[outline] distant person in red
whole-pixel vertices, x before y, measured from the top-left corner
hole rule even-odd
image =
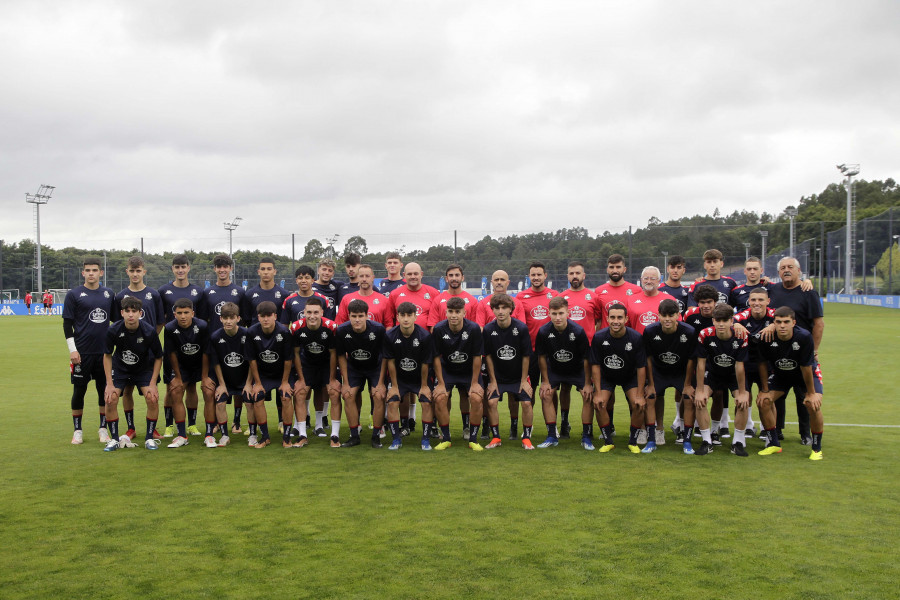
[[[42,302],[44,306],[46,315],[51,315],[53,303],[53,296],[46,289],[42,297]]]
[[[30,315],[32,314],[31,309],[32,299],[32,295],[29,291],[25,296],[25,302],[28,313]]]

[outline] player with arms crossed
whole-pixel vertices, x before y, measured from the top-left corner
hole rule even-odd
[[[750,408],[750,398],[746,386],[744,364],[748,358],[748,341],[739,339],[733,330],[733,309],[729,304],[719,303],[713,310],[713,327],[703,329],[698,336],[697,372],[697,387],[695,403],[704,405],[707,398],[717,391],[723,394],[730,393],[734,396],[736,405],[735,424],[735,439],[731,446],[731,454],[742,457],[747,457],[745,435],[746,424]],[[721,445],[719,433],[700,429],[704,445],[700,448],[705,448],[708,442],[714,445]],[[704,454],[699,449],[697,454]]]
[[[109,326],[103,363],[106,381],[105,398],[107,422],[111,438],[104,448],[104,452],[134,446],[129,435],[118,436],[118,400],[127,386],[137,386],[143,395],[147,404],[145,449],[157,450],[160,444],[154,435],[158,413],[158,401],[157,380],[162,362],[162,349],[156,329],[145,321],[141,320],[142,306],[141,300],[129,295],[121,300],[121,320]]]
[[[352,447],[360,444],[359,425],[359,410],[360,406],[357,402],[363,388],[368,384],[369,393],[373,403],[373,430],[371,444],[373,448],[381,448],[380,433],[384,424],[386,387],[384,383],[386,364],[382,359],[382,353],[386,331],[383,325],[368,318],[369,307],[362,299],[355,299],[347,303],[346,308],[349,318],[348,322],[339,325],[335,333],[335,350],[342,377],[341,396],[343,400],[351,437],[340,447]]]
[[[215,416],[210,416],[205,409],[206,427],[205,447],[211,448],[227,446],[230,442],[228,431],[227,403],[231,402],[233,397],[239,397],[246,401],[251,399],[252,386],[247,355],[247,329],[240,326],[240,311],[237,304],[227,301],[220,309],[221,328],[211,333],[207,350],[208,362],[212,367],[203,380],[202,387],[204,399],[211,395],[215,402]],[[217,421],[222,435],[217,444],[213,433]]]
[[[451,446],[449,423],[449,398],[455,386],[460,396],[460,404],[465,406],[474,419],[475,427],[469,425],[467,438],[471,449],[477,451],[484,450],[477,442],[478,430],[482,415],[484,391],[480,383],[483,343],[481,328],[473,321],[466,318],[467,304],[463,298],[456,296],[450,298],[445,305],[446,319],[439,322],[433,328],[432,337],[435,351],[434,368],[437,383],[433,391],[435,410],[440,428],[442,440],[434,449],[443,450]]]
[[[82,421],[85,397],[90,381],[94,381],[98,397],[100,414],[99,441],[104,444],[110,441],[106,422],[104,397],[106,377],[103,367],[103,356],[113,303],[113,291],[100,285],[100,279],[103,275],[100,258],[84,258],[82,273],[84,284],[68,291],[65,298],[63,310],[63,329],[69,352],[72,389],[71,406],[74,430],[71,444],[83,444]]]
[[[529,366],[532,352],[532,345],[526,324],[511,317],[514,304],[512,298],[505,294],[494,294],[491,299],[491,306],[496,319],[485,326],[483,332],[484,350],[489,382],[485,395],[488,405],[491,434],[491,439],[485,448],[490,449],[500,447],[498,404],[504,394],[522,403],[523,432],[522,447],[527,450],[534,450],[531,440],[533,421],[533,390],[528,379]]]
[[[823,458],[821,445],[824,426],[824,421],[821,408],[823,391],[821,373],[815,354],[815,343],[811,332],[797,326],[794,310],[786,305],[775,310],[774,317],[775,336],[773,340],[762,343],[759,347],[763,360],[758,364],[762,389],[758,397],[768,445],[758,454],[767,455],[782,452],[776,429],[776,417],[774,402],[793,389],[795,395],[806,407],[809,413],[812,438],[810,460],[819,460]]]
[[[535,348],[541,374],[540,396],[548,432],[546,440],[538,445],[539,449],[558,445],[559,439],[556,424],[556,409],[554,405],[554,396],[561,386],[574,387],[583,396],[582,419],[583,428],[582,439],[582,447],[589,451],[594,449],[591,439],[591,428],[593,421],[593,412],[591,374],[589,363],[589,341],[584,329],[576,323],[568,319],[569,309],[567,300],[560,295],[551,299],[549,303],[550,322],[542,326],[537,333]]]
[[[388,424],[392,435],[392,442],[388,450],[399,450],[402,446],[399,404],[404,400],[411,401],[416,395],[423,404],[423,432],[421,444],[422,450],[431,450],[430,439],[430,428],[432,423],[431,390],[428,384],[429,366],[434,358],[432,338],[425,328],[417,324],[417,306],[411,302],[401,302],[397,307],[397,318],[398,325],[387,331],[384,341],[383,355],[391,385],[387,395]]]
[[[605,453],[614,449],[611,419],[606,406],[616,387],[622,387],[631,410],[631,422],[628,448],[633,453],[641,453],[641,449],[637,444],[637,432],[646,425],[652,435],[651,439],[655,439],[655,422],[652,416],[652,405],[648,407],[644,397],[647,360],[641,335],[627,327],[627,309],[622,303],[615,303],[605,308],[609,325],[596,333],[591,343],[590,358],[594,391],[593,401],[604,442],[599,451]],[[647,452],[653,452],[654,446]]]

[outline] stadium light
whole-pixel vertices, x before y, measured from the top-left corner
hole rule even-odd
[[[845,248],[845,290],[850,290],[852,276],[851,263],[851,259],[853,252],[852,228],[853,220],[853,177],[859,174],[860,170],[860,164],[840,164],[835,167],[846,177],[847,197],[846,215]]]
[[[663,265],[662,269],[664,273],[666,271],[667,261],[667,257],[669,253],[668,251],[661,251],[661,252],[663,256]]]
[[[796,258],[794,255],[794,219],[798,213],[798,209],[793,206],[789,206],[785,208],[785,212],[788,216],[790,221],[789,240],[789,256]]]
[[[224,227],[229,233],[229,257],[233,259],[233,232],[239,225],[242,218],[240,217],[236,217],[230,222],[225,222]]]
[[[839,282],[841,278],[841,247],[840,245],[836,245],[834,246],[837,251],[837,263],[838,269],[837,278]],[[844,289],[847,290],[846,286]]]
[[[761,256],[763,271],[765,271],[766,251],[766,245],[768,233],[767,229],[762,231],[758,231],[762,239],[762,244],[761,248],[762,258]]]
[[[867,277],[865,265],[866,255],[866,242],[865,238],[858,240],[858,241],[862,246],[861,264],[862,270],[862,277],[863,293],[866,293],[867,286],[866,285],[867,281]]]
[[[751,245],[752,244],[748,242],[744,242],[743,245],[745,248],[745,263],[749,258],[749,249]]]
[[[44,290],[42,280],[42,263],[40,233],[40,214],[39,209],[41,204],[47,204],[56,186],[50,186],[41,184],[37,193],[33,194],[26,193],[26,202],[34,205],[34,223],[36,235],[36,257],[37,287],[42,294]]]

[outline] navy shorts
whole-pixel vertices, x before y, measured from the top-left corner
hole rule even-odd
[[[622,381],[623,380],[612,380],[608,378],[601,377],[601,381],[600,390],[613,392],[617,386],[619,386],[626,391],[637,387],[637,374],[635,373],[630,379]]]
[[[757,388],[759,391],[761,382],[757,363],[745,363],[745,383],[747,390],[749,392],[754,384]]]
[[[186,386],[195,384],[201,381],[201,369],[191,370],[180,368],[180,373],[182,377],[182,381]],[[170,370],[164,377],[164,382],[168,384],[174,377],[174,370]]]
[[[558,375],[548,369],[548,377],[551,388],[557,389],[562,385],[572,385],[580,392],[584,385],[584,378],[583,374],[579,375]]]
[[[667,389],[674,388],[678,393],[682,392],[685,378],[684,375],[665,375],[654,372],[653,376],[654,380],[655,393],[658,397],[662,397]]]
[[[704,382],[712,391],[735,392],[738,388],[736,376],[726,377],[718,377],[708,372],[705,375]]]
[[[113,371],[112,373],[113,385],[118,390],[123,390],[129,386],[135,386],[140,390],[151,385],[152,371],[147,371],[135,374],[129,374]]]
[[[92,380],[105,383],[105,373],[103,365],[103,354],[88,354],[86,355],[81,355],[81,362],[77,365],[70,364],[71,383],[76,386],[86,386]]]
[[[316,367],[303,365],[302,368],[305,384],[313,390],[317,390],[327,386],[329,382],[329,367]]]
[[[427,403],[431,401],[423,395],[419,394],[421,387],[417,385],[404,381],[400,381],[398,385],[399,387],[399,395],[392,395],[389,390],[387,401],[390,402],[400,402],[406,395],[411,394],[418,396],[418,401]]]
[[[223,403],[230,404],[232,403],[232,398],[236,396],[240,397],[244,402],[250,402],[249,395],[244,394],[243,389],[236,389],[228,388],[226,393],[220,395],[215,398],[215,402],[219,404]]]
[[[377,386],[381,372],[381,368],[378,367],[368,371],[358,371],[348,366],[348,385],[352,388],[363,388],[367,383],[369,388],[370,392]]]
[[[783,392],[786,394],[791,390],[793,390],[797,399],[801,399],[805,398],[806,392],[806,386],[801,376],[796,377],[784,376],[779,376],[778,371],[769,376],[769,386],[771,390]],[[823,394],[822,376],[819,364],[813,370],[813,378],[815,393]]]
[[[498,401],[503,401],[503,394],[510,394],[519,402],[533,402],[533,398],[525,393],[520,391],[520,383],[506,384],[498,383],[498,389],[492,397],[498,397]]]
[[[255,402],[263,400],[268,401],[271,399],[269,394],[274,390],[278,390],[281,385],[281,379],[272,379],[261,377],[261,383],[264,389],[264,391],[258,394],[255,399],[248,400],[251,402]],[[298,379],[293,372],[289,375],[288,383],[292,388]]]

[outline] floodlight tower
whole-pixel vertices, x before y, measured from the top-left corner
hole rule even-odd
[[[785,208],[785,212],[788,216],[790,221],[789,240],[789,256],[796,258],[794,254],[794,219],[798,213],[798,209],[793,206],[789,206]]]
[[[42,273],[41,242],[40,239],[40,216],[39,207],[43,204],[47,204],[55,188],[55,186],[41,184],[37,193],[33,194],[26,193],[26,202],[34,204],[34,221],[36,240],[36,255],[37,287],[43,294]]]
[[[225,222],[224,227],[229,233],[229,257],[233,259],[233,232],[239,225],[242,218],[240,217],[236,217],[230,222]]]
[[[745,263],[749,258],[749,249],[751,245],[751,243],[747,242],[743,242],[743,246],[745,247]]]
[[[845,242],[844,248],[845,252],[845,266],[844,270],[845,280],[845,290],[850,290],[853,275],[852,270],[853,240],[855,236],[853,215],[855,203],[853,192],[853,177],[859,174],[860,170],[860,164],[841,164],[836,166],[839,171],[846,177],[847,196]]]

